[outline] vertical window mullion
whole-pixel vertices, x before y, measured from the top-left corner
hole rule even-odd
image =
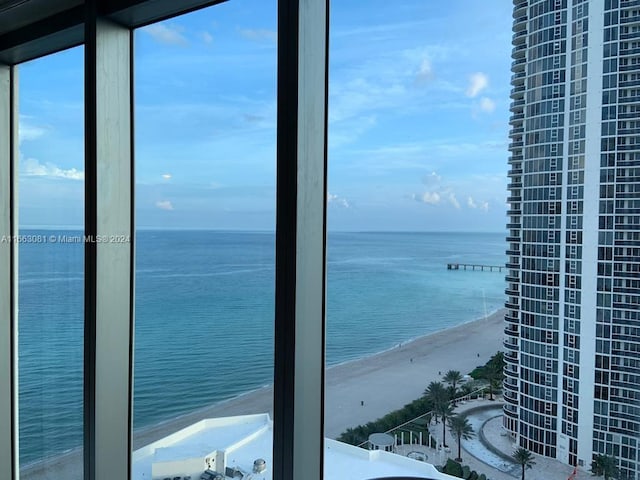
[[[19,470],[18,425],[17,309],[17,244],[15,240],[17,233],[17,176],[18,146],[17,67],[13,66],[0,65],[0,386],[0,456],[0,478],[14,480],[18,478]]]
[[[132,31],[98,16],[95,2],[88,2],[85,36],[85,173],[85,378],[85,480],[130,479],[131,455],[133,308],[133,227],[132,50]]]
[[[278,92],[277,155],[276,266],[274,413],[274,478],[289,480],[300,478],[321,480],[323,476],[323,441],[325,295],[326,221],[326,137],[328,29],[328,0],[279,0],[278,5]]]

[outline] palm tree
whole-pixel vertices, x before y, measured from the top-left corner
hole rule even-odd
[[[453,415],[449,420],[449,425],[452,434],[456,436],[458,445],[458,455],[455,461],[461,462],[461,439],[470,440],[474,435],[473,428],[466,417],[459,415]]]
[[[444,374],[443,380],[449,384],[455,392],[457,390],[457,386],[462,382],[463,377],[460,371],[453,370],[449,370]]]
[[[494,395],[493,397],[494,390],[498,388],[500,384],[501,378],[499,373],[492,370],[487,370],[485,373],[484,378],[488,383],[489,389],[489,393],[490,397],[489,400],[494,401]]]
[[[504,377],[503,369],[503,365],[500,363],[492,361],[487,365],[482,374],[482,377],[488,382],[489,386],[489,392],[490,396],[489,400],[494,400],[493,394],[494,390],[498,388]]]
[[[463,396],[471,394],[473,391],[477,389],[477,385],[475,381],[471,380],[466,382],[462,384],[459,390],[460,395]]]
[[[504,352],[497,352],[484,366],[476,368],[472,373],[474,378],[483,379],[487,381],[489,389],[490,400],[494,400],[493,393],[495,389],[498,389],[504,377],[503,369],[504,369]]]
[[[444,399],[448,400],[448,394],[442,382],[436,382],[432,381],[424,392],[424,395],[435,404],[436,403],[441,400]]]
[[[442,443],[443,447],[447,447],[446,442],[446,427],[447,419],[451,417],[453,413],[453,405],[451,405],[450,401],[444,399],[435,404],[433,410],[435,415],[439,416],[442,421],[443,429]]]
[[[511,455],[517,464],[521,465],[522,471],[521,480],[525,480],[525,469],[531,469],[534,464],[532,453],[524,448],[520,447]]]
[[[439,414],[435,413],[435,406],[441,402],[449,400],[449,396],[444,385],[440,382],[431,382],[427,388],[424,392],[424,396],[425,395],[430,404],[430,408],[434,411],[433,417],[436,423],[438,422],[438,415]]]
[[[603,476],[605,480],[610,480],[616,475],[618,470],[617,466],[617,462],[615,457],[607,455],[599,454],[594,457],[591,466],[591,471],[594,476]]]
[[[447,390],[448,394],[451,399],[455,399],[457,395],[458,391],[457,386],[461,383],[462,379],[462,374],[458,371],[454,370],[450,370],[445,373],[443,380],[449,384]]]

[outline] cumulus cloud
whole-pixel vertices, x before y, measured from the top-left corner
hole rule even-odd
[[[489,80],[487,75],[481,72],[473,73],[469,78],[469,85],[466,91],[466,96],[473,98],[475,97],[488,87]]]
[[[465,178],[444,178],[434,170],[420,179],[425,186],[422,192],[412,193],[404,197],[415,201],[447,210],[453,215],[454,210],[472,209],[481,212],[488,212],[492,203],[497,203],[491,195],[497,185],[503,188],[504,176],[480,175],[462,176]],[[480,201],[475,198],[482,197],[489,199]]]
[[[155,204],[156,207],[162,210],[169,211],[173,211],[174,209],[173,205],[172,205],[171,201],[167,200],[163,200],[161,201],[157,201]]]
[[[80,171],[75,168],[67,169],[63,169],[52,163],[41,164],[37,159],[28,158],[22,162],[20,174],[26,176],[39,177],[60,178],[74,180],[84,180],[84,172]]]
[[[448,196],[448,199],[451,204],[457,209],[459,209],[461,208],[460,204],[455,195],[453,192],[450,192]]]
[[[480,100],[480,105],[479,103],[480,110],[487,113],[491,113],[495,110],[496,106],[495,102],[489,98],[487,97],[482,97]]]
[[[467,206],[472,209],[477,209],[486,212],[489,210],[489,204],[487,201],[477,202],[470,196],[467,199]]]
[[[431,64],[430,59],[424,58],[421,63],[415,78],[417,84],[425,84],[432,80],[434,77],[433,69]]]
[[[442,177],[434,171],[422,178],[423,183],[430,189],[422,194],[415,194],[411,195],[411,198],[419,202],[431,205],[439,205],[447,202],[455,208],[460,209],[460,204],[452,188],[442,184]]]
[[[339,206],[345,208],[349,208],[350,206],[348,200],[344,198],[334,194],[332,194],[328,192],[327,197],[328,203],[331,204]]]
[[[180,29],[163,23],[156,23],[145,27],[141,29],[159,43],[177,46],[184,46],[188,44],[187,38],[181,34]]]
[[[240,35],[246,39],[254,41],[262,41],[277,42],[277,32],[273,30],[263,29],[239,29]]]
[[[427,191],[420,196],[414,194],[414,199],[430,205],[435,205],[439,204],[441,200],[441,195],[437,192],[431,192]]]

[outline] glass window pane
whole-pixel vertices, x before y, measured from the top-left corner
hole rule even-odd
[[[202,419],[272,412],[274,304],[275,152],[275,76],[276,72],[275,5],[257,1],[222,4],[135,31],[136,191],[136,298],[134,421],[134,450],[163,438]],[[163,471],[161,463],[142,453],[142,459],[134,463],[133,478],[138,479],[162,471],[162,478],[187,475],[198,479],[205,469],[204,457],[196,470]],[[212,450],[226,446],[218,443],[213,432]],[[251,472],[252,463],[237,466]]]
[[[83,48],[76,48],[21,65],[19,72],[20,150],[19,173],[19,295],[19,437],[21,478],[40,478],[51,475],[61,478],[82,478],[83,403],[84,259],[83,229],[84,225]]]
[[[430,477],[429,463],[438,466],[458,455],[449,432],[442,439],[442,422],[429,426],[426,415],[434,406],[423,395],[430,382],[441,382],[448,397],[460,397],[483,386],[465,377],[503,348],[505,271],[504,217],[505,213],[507,108],[512,6],[490,8],[465,2],[360,2],[356,0],[332,3],[330,53],[327,303],[325,437],[368,449],[382,449],[426,462],[365,461],[358,451],[341,445],[361,479],[390,476]],[[326,456],[325,478],[337,478],[336,465]],[[459,372],[454,391],[444,377],[449,370]],[[445,441],[451,450],[430,448],[429,437],[434,437],[434,448]],[[370,434],[383,434],[370,442]]]

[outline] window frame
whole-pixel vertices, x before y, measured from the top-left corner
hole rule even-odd
[[[329,0],[278,0],[278,40],[276,265],[274,397],[274,478],[322,480],[323,476],[325,336],[328,64]],[[133,29],[222,2],[226,0],[89,0],[60,12],[60,5],[49,3],[50,11],[30,22],[28,16],[17,30],[0,32],[0,156],[0,235],[14,235],[17,230],[17,105],[16,70],[19,63],[85,44],[85,235],[128,234],[134,239],[133,118],[132,80],[133,76],[132,35]],[[89,480],[130,477],[132,457],[134,243],[114,249],[109,245],[85,245],[84,479]],[[0,478],[19,479],[18,447],[17,320],[17,250],[11,242],[0,245],[0,376],[0,382],[11,387],[0,392],[0,430],[12,432],[0,438]],[[113,305],[118,305],[116,335],[105,328],[107,319],[114,315]],[[106,172],[98,166],[115,153],[119,167]],[[107,81],[96,74],[103,65],[118,66]],[[122,358],[116,367],[105,368],[107,356],[111,359],[114,347]],[[125,103],[105,101],[114,92],[126,99]],[[115,131],[100,127],[107,119],[118,126]],[[117,191],[118,205],[108,204],[107,197]],[[104,219],[103,211],[118,212],[115,220]],[[118,137],[126,140],[119,150],[110,139]],[[99,401],[109,391],[109,402]],[[115,259],[125,259],[112,269]],[[11,15],[21,14],[16,6]]]

